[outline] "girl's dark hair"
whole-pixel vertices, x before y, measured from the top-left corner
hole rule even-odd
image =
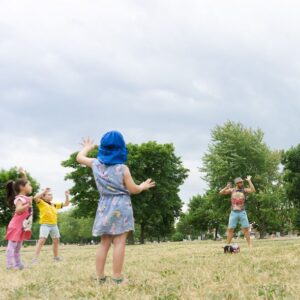
[[[14,202],[16,195],[18,195],[20,193],[21,187],[24,187],[28,182],[28,180],[23,178],[19,178],[21,179],[17,179],[15,182],[11,180],[7,182],[6,186],[7,198],[7,202],[10,209],[13,210],[14,208]]]

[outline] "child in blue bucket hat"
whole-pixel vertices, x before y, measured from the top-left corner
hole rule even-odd
[[[101,139],[98,154],[98,160],[104,164],[107,165],[123,164],[126,163],[127,159],[127,150],[125,142],[123,137],[121,133],[117,131],[110,131],[105,134]]]
[[[149,179],[136,186],[133,180],[129,169],[125,164],[127,160],[127,150],[125,141],[121,133],[117,131],[109,131],[101,139],[98,154],[96,159],[87,157],[89,151],[95,147],[94,142],[89,138],[83,139],[82,143],[83,147],[77,156],[77,161],[81,164],[92,168],[95,180],[100,196],[93,228],[93,236],[101,236],[101,242],[96,254],[96,271],[99,283],[104,284],[107,280],[107,276],[105,276],[104,269],[107,255],[112,242],[114,246],[113,253],[113,274],[112,281],[117,284],[125,284],[126,282],[122,274],[125,251],[126,239],[129,232],[134,230],[134,220],[130,194],[138,194],[155,186],[155,182]]]

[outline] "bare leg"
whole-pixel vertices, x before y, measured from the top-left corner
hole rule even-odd
[[[247,241],[248,246],[250,247],[251,245],[250,233],[249,228],[242,228],[244,235]]]
[[[114,237],[113,240],[114,247],[113,256],[113,278],[119,278],[122,276],[122,272],[125,254],[125,247],[126,243],[127,233],[125,233]]]
[[[36,246],[35,253],[35,258],[37,258],[40,254],[42,248],[46,241],[46,239],[44,238],[40,238]]]
[[[104,276],[104,271],[107,255],[111,245],[112,241],[112,236],[108,235],[104,235],[101,237],[101,241],[100,245],[97,250],[96,255],[96,273],[99,278],[105,277]]]
[[[53,243],[53,252],[54,258],[57,258],[58,256],[59,238],[54,238],[52,239]]]
[[[227,244],[230,244],[232,240],[234,233],[234,228],[228,228],[227,231]]]

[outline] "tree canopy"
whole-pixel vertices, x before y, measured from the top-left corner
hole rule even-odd
[[[0,226],[7,226],[11,219],[14,212],[10,210],[7,204],[6,197],[6,183],[10,180],[17,180],[19,175],[18,174],[18,169],[15,167],[8,170],[3,170],[5,169],[0,170]],[[38,191],[39,185],[37,181],[28,173],[26,173],[27,176],[29,181],[31,182],[33,189],[32,195]],[[36,206],[34,206],[34,219],[36,219],[38,215],[38,212]]]
[[[180,157],[176,156],[173,144],[159,144],[151,141],[140,145],[134,144],[128,144],[128,159],[127,164],[131,171],[132,176],[137,183],[139,183],[151,177],[157,183],[155,188],[137,195],[132,195],[132,200],[135,219],[135,223],[140,225],[140,242],[143,243],[146,237],[164,238],[174,231],[174,222],[181,212],[182,202],[178,194],[179,188],[187,177],[188,171],[183,165]],[[75,216],[80,217],[94,216],[99,198],[91,169],[80,165],[76,161],[76,157],[77,153],[73,153],[66,161],[62,162],[62,166],[74,169],[65,178],[74,181],[74,185],[71,189],[71,194],[74,196],[72,201],[76,206]],[[96,157],[97,153],[97,148],[88,153],[90,157]]]

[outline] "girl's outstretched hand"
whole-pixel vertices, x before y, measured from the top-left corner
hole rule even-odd
[[[83,146],[82,150],[79,151],[76,157],[77,162],[83,165],[90,167],[92,167],[92,165],[94,158],[89,158],[88,155],[89,151],[90,151],[95,148],[96,145],[95,145],[93,140],[88,137],[89,138],[83,138],[81,144]]]
[[[155,182],[151,179],[147,179],[147,180],[138,185],[135,183],[131,175],[129,168],[126,166],[125,165],[124,178],[124,184],[127,189],[130,193],[131,194],[138,194],[145,190],[147,190],[154,187],[155,186]]]
[[[147,179],[147,180],[143,182],[140,186],[141,186],[142,190],[147,190],[151,188],[155,187],[156,183],[151,179]]]
[[[81,144],[85,150],[89,151],[93,149],[94,149],[95,145],[94,141],[88,137],[87,138],[83,138]]]
[[[18,171],[20,175],[21,174],[25,174],[25,171],[23,167],[19,167]]]
[[[19,177],[23,179],[27,179],[27,177],[25,169],[22,167],[21,167],[18,169]]]

